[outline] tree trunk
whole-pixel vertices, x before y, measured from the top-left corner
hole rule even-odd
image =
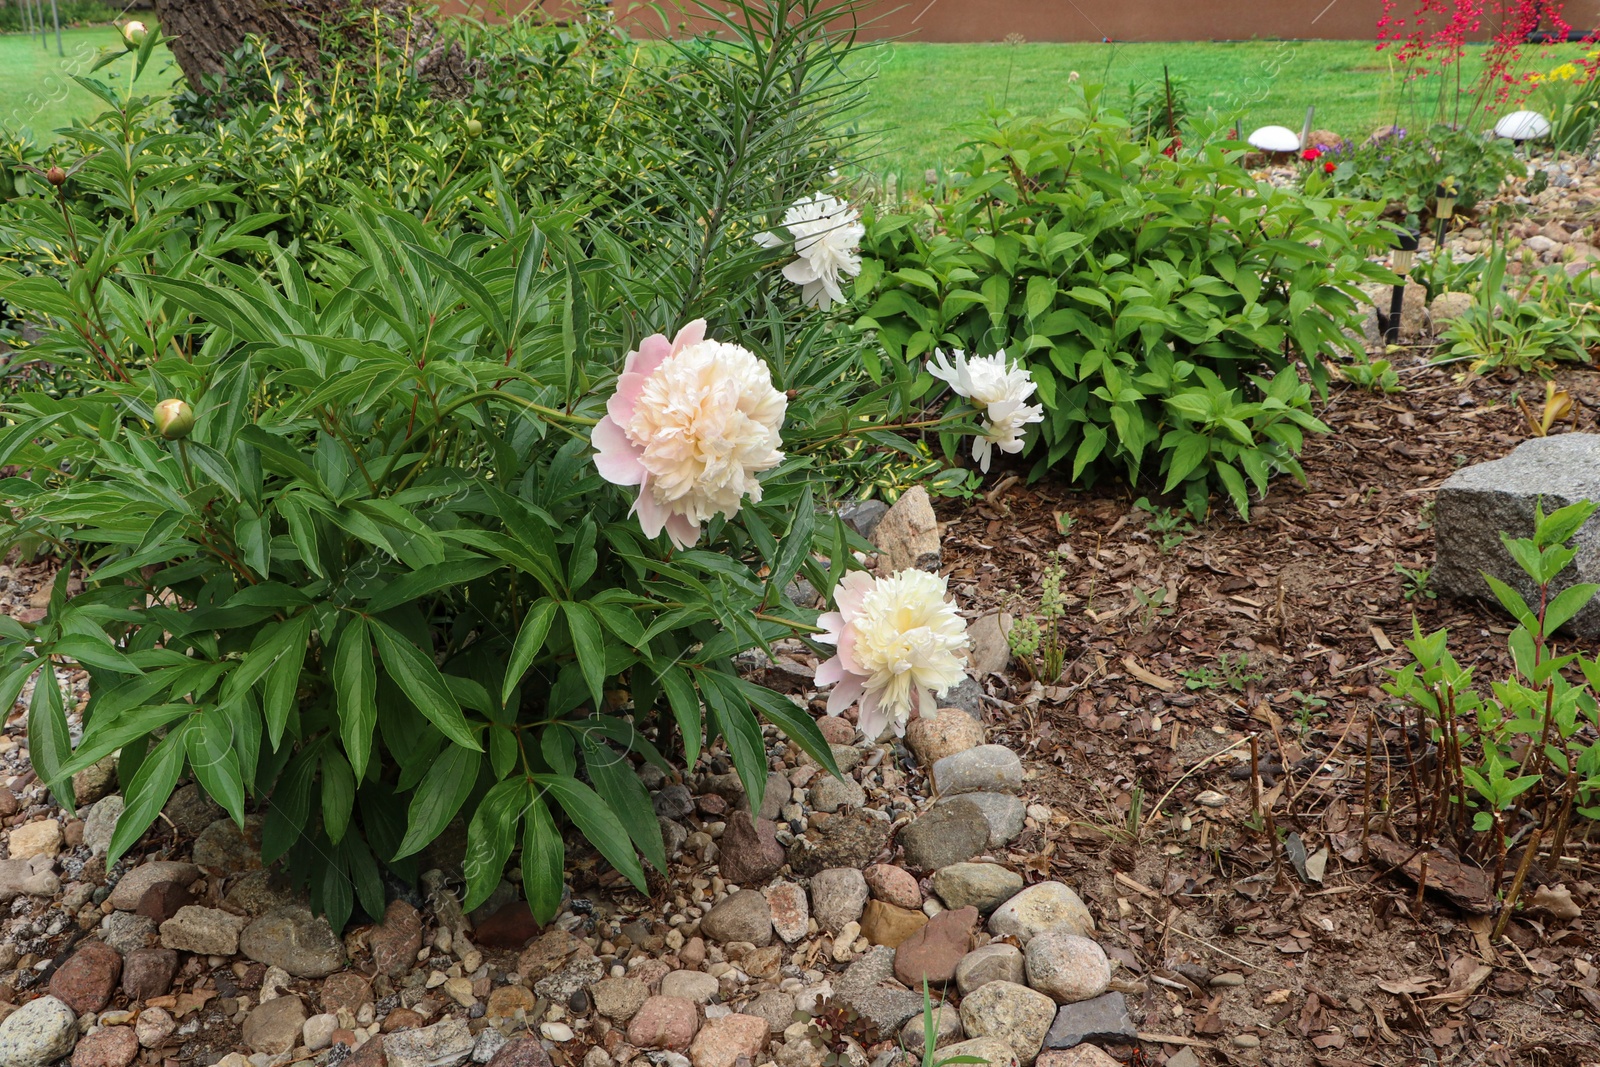
[[[162,33],[171,39],[171,48],[192,89],[202,90],[204,77],[223,73],[225,60],[242,45],[249,34],[261,37],[278,46],[287,57],[313,68],[316,63],[319,39],[318,26],[325,17],[349,8],[351,0],[155,0],[155,9]]]
[[[319,53],[325,42],[322,26],[333,19],[345,31],[357,23],[354,13],[377,9],[386,17],[394,43],[404,50],[419,76],[431,84],[436,94],[453,97],[465,95],[475,74],[458,43],[446,40],[432,22],[411,12],[404,0],[153,0],[163,36],[171,38],[171,48],[192,89],[203,91],[205,77],[224,73],[226,60],[251,36],[264,38],[313,77],[318,73]]]

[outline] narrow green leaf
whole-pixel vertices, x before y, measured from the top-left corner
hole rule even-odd
[[[363,617],[357,616],[340,635],[334,658],[333,671],[341,738],[353,772],[357,781],[364,778],[377,717],[376,696],[376,670],[368,624]]]
[[[543,647],[557,610],[556,602],[548,598],[541,598],[528,611],[512,647],[508,662],[502,693],[502,703],[509,701],[512,692]]]
[[[602,628],[596,616],[586,603],[567,601],[560,604],[572,635],[579,665],[597,711],[604,708],[603,690],[606,673],[606,656]]]
[[[648,891],[644,872],[626,830],[611,807],[592,789],[575,779],[554,775],[536,775],[535,780],[562,808],[591,844],[642,893]]]
[[[185,735],[190,727],[186,726],[173,730],[145,758],[127,789],[125,808],[118,819],[108,850],[107,863],[112,865],[135,844],[160,813],[176,785],[184,765],[186,746]]]
[[[548,923],[559,912],[564,886],[564,843],[552,816],[542,797],[535,795],[531,799],[526,812],[521,864],[524,890],[535,920],[541,923]]]
[[[395,853],[397,859],[418,852],[440,836],[470,795],[479,773],[481,753],[452,744],[435,761],[412,796],[408,812],[406,835]]]
[[[390,626],[373,618],[370,625],[384,667],[400,689],[427,719],[455,744],[477,751],[481,748],[457,701],[431,658]]]
[[[498,884],[514,844],[516,825],[528,800],[528,794],[523,780],[519,778],[498,783],[481,800],[468,828],[463,870],[467,883],[467,893],[462,905],[467,911],[476,908],[486,900]]]

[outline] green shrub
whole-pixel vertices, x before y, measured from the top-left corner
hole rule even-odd
[[[1596,315],[1596,280],[1590,271],[1572,279],[1560,263],[1529,272],[1523,280],[1507,276],[1505,250],[1498,245],[1485,260],[1473,304],[1445,327],[1433,356],[1435,362],[1468,362],[1471,373],[1504,368],[1526,372],[1564,361],[1590,362],[1590,349],[1600,344],[1600,324]]]
[[[1455,211],[1469,216],[1498,190],[1505,180],[1525,173],[1510,141],[1446,125],[1435,125],[1422,134],[1399,128],[1359,146],[1340,147],[1320,161],[1337,163],[1326,179],[1314,172],[1307,189],[1328,191],[1337,196],[1377,202],[1412,231],[1433,228],[1437,189],[1444,182],[1455,190]]]
[[[565,820],[642,890],[645,862],[665,868],[658,825],[629,759],[697,758],[706,737],[722,739],[754,805],[762,798],[768,763],[758,715],[831,769],[830,752],[807,712],[735,674],[734,655],[809,628],[816,615],[789,600],[792,577],[830,591],[861,546],[828,509],[831,485],[882,464],[850,442],[884,439],[908,407],[910,382],[868,390],[851,331],[803,309],[752,233],[768,229],[828,161],[819,138],[841,96],[837,60],[849,39],[826,27],[847,8],[773,0],[737,12],[747,33],[686,61],[696,77],[676,112],[696,121],[640,154],[670,153],[675,167],[650,178],[651,204],[620,203],[607,224],[516,195],[490,160],[486,189],[462,189],[450,212],[430,212],[355,172],[316,203],[318,239],[281,238],[279,214],[246,211],[215,146],[223,131],[162,131],[158,103],[89,82],[110,110],[71,137],[70,171],[59,184],[21,158],[11,160],[16,194],[0,212],[0,297],[40,334],[14,358],[68,369],[74,389],[12,390],[0,408],[0,465],[19,468],[0,483],[0,552],[48,543],[66,561],[41,623],[0,620],[0,707],[38,677],[29,715],[30,754],[41,777],[70,805],[72,772],[116,751],[127,805],[112,837],[111,861],[138,841],[182,776],[191,775],[236,819],[265,799],[264,853],[288,865],[337,925],[355,908],[382,913],[380,864],[411,878],[416,857],[457,815],[466,820],[467,906],[485,900],[517,846],[532,909],[548,919],[560,903]],[[629,513],[635,494],[599,477],[589,438],[630,348],[703,315],[713,336],[756,351],[789,399],[781,462],[734,517],[711,519],[698,546],[673,552]],[[78,662],[91,676],[82,737],[73,745],[63,693],[44,666]],[[183,400],[195,417],[187,437],[162,403]],[[613,221],[645,213],[657,222],[634,232]]]
[[[1275,471],[1295,472],[1304,432],[1324,429],[1310,413],[1310,387],[1302,382],[1290,357],[1298,354],[1319,386],[1325,379],[1324,356],[1354,347],[1344,331],[1360,329],[1358,282],[1389,277],[1365,258],[1388,240],[1370,224],[1374,209],[1273,187],[1250,177],[1235,153],[1214,145],[1164,155],[1160,141],[1131,142],[1124,119],[1100,109],[1093,88],[1057,118],[1044,122],[1001,119],[975,130],[969,182],[948,202],[929,206],[920,216],[880,215],[870,221],[857,291],[865,305],[859,322],[898,360],[916,361],[939,347],[986,353],[1003,349],[1029,366],[1048,414],[1032,447],[1036,473],[1060,465],[1076,479],[1117,471],[1131,481],[1159,473],[1162,491],[1183,491],[1193,511],[1203,513],[1212,485],[1220,485],[1241,514]]]
[[[59,15],[62,25],[98,22],[109,22],[121,16],[124,11],[123,5],[112,5],[96,0],[56,0],[54,15],[49,9],[44,12],[45,24],[53,29],[55,13]],[[22,3],[14,1],[0,4],[0,32],[23,32],[30,28],[25,18]]]

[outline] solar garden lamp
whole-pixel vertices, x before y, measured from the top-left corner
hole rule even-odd
[[[1445,235],[1450,220],[1453,216],[1457,198],[1457,189],[1455,176],[1447,176],[1435,189],[1435,214],[1438,219],[1438,235],[1436,240],[1435,257],[1443,253]]]
[[[1414,265],[1419,236],[1409,231],[1403,231],[1400,235],[1400,244],[1392,254],[1392,269],[1402,280],[1392,290],[1390,310],[1386,333],[1386,344],[1395,345],[1399,343],[1399,339],[1405,289],[1410,271]]]

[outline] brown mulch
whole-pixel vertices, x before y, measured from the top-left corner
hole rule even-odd
[[[975,504],[943,504],[945,564],[963,607],[1024,613],[1037,602],[1040,572],[1059,547],[1066,561],[1068,670],[1056,685],[990,679],[1018,709],[1000,731],[1033,772],[1028,792],[1056,807],[1055,820],[1015,842],[1012,858],[1039,877],[1061,877],[1091,901],[1150,1062],[1308,1064],[1582,1064],[1600,1061],[1600,972],[1591,961],[1597,899],[1582,842],[1557,874],[1535,867],[1526,885],[1564,883],[1585,914],[1573,921],[1525,910],[1490,944],[1496,902],[1483,864],[1433,851],[1423,872],[1411,836],[1412,795],[1405,779],[1406,712],[1379,688],[1403,664],[1414,616],[1425,632],[1448,626],[1452,653],[1477,669],[1480,687],[1507,673],[1506,619],[1487,607],[1410,595],[1396,564],[1417,572],[1432,566],[1431,491],[1460,466],[1502,456],[1530,434],[1513,394],[1543,399],[1538,379],[1470,381],[1418,367],[1394,397],[1338,386],[1319,415],[1335,432],[1309,441],[1302,457],[1307,484],[1280,478],[1246,523],[1220,512],[1170,546],[1132,501],[1154,490],[1013,483]],[[1579,429],[1593,432],[1600,409],[1600,376],[1581,368],[1556,376],[1580,403]],[[1369,794],[1373,816],[1363,849],[1363,811]],[[1252,744],[1260,782],[1252,788]]]

